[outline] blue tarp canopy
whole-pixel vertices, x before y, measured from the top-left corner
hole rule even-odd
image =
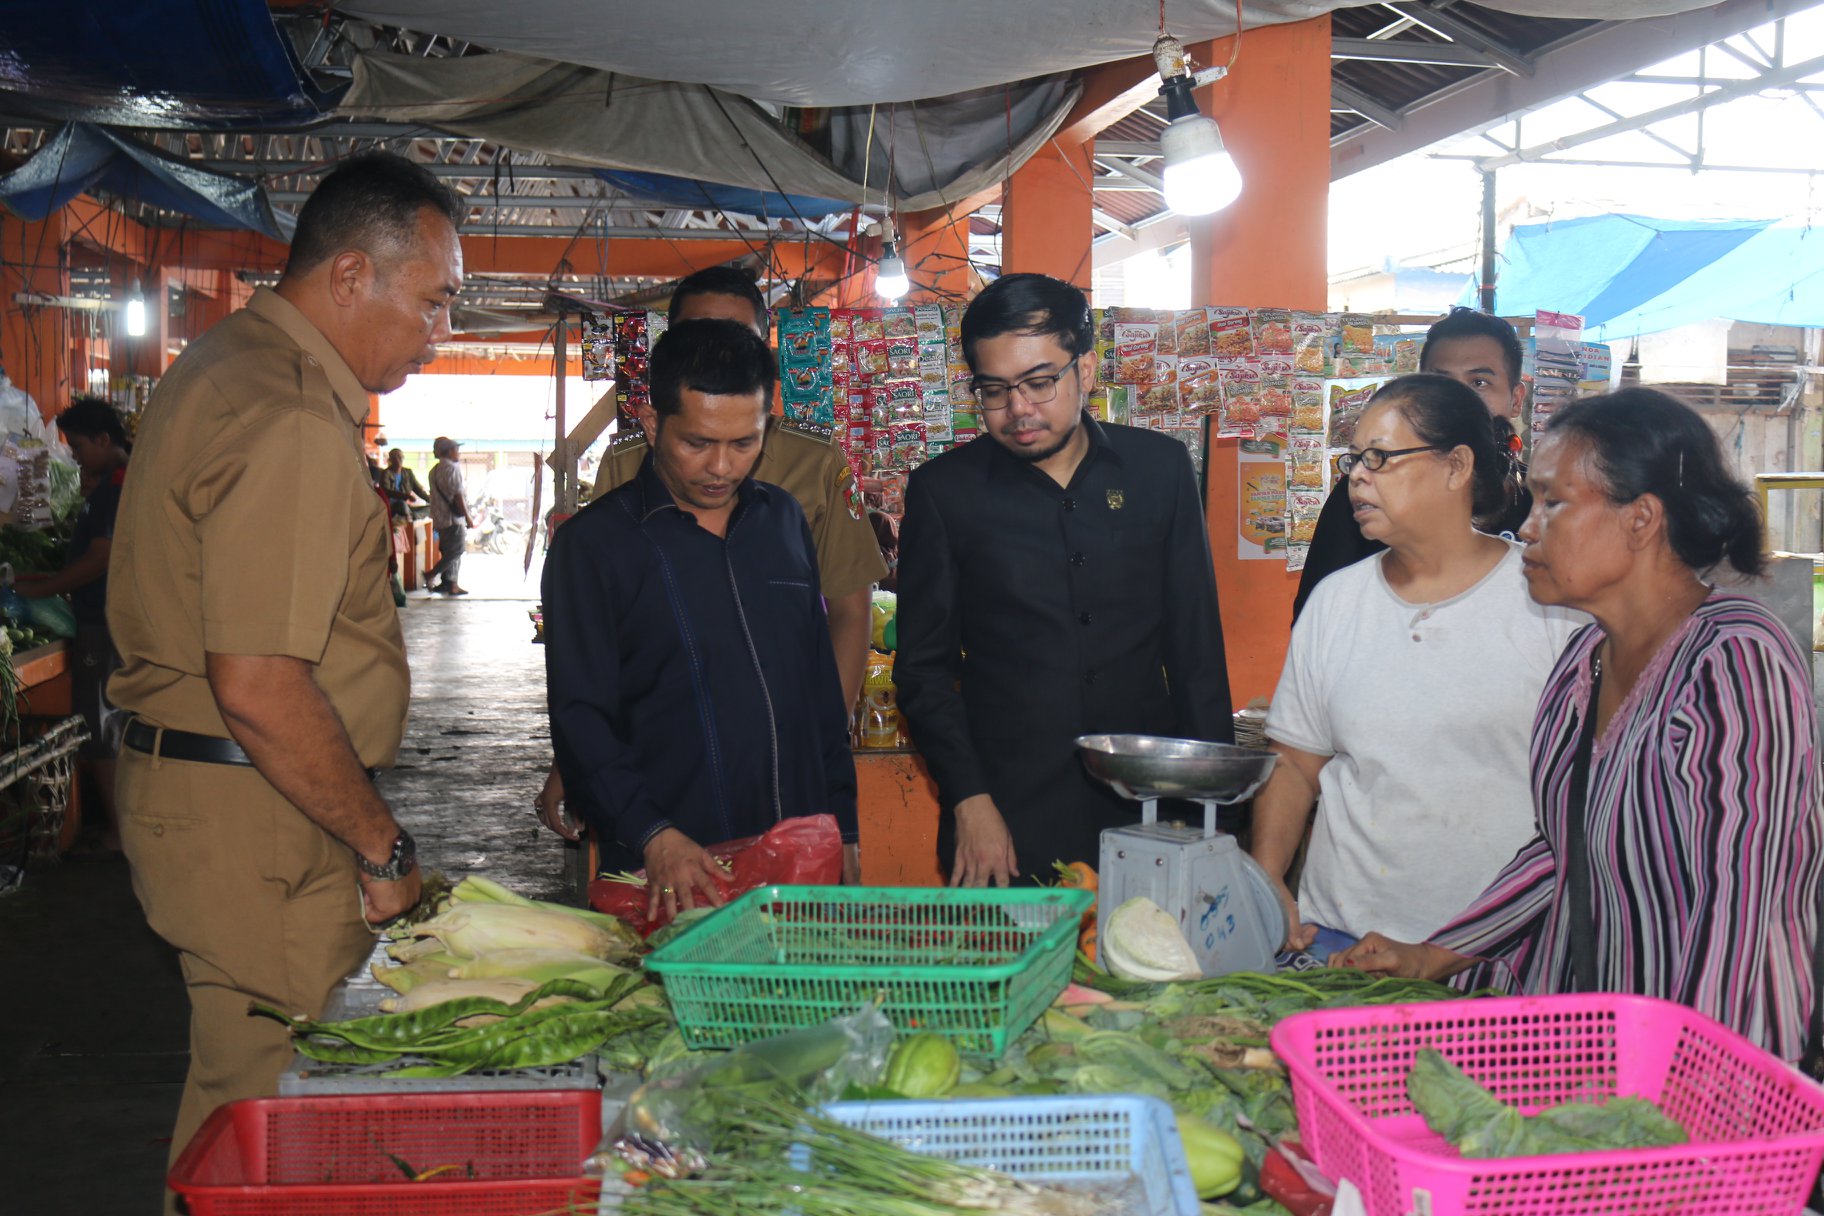
[[[333,108],[333,98],[311,84],[273,21],[265,0],[41,0],[5,5],[5,45],[0,57],[0,107],[58,121],[88,121],[128,127],[181,129],[295,125],[313,122]]]
[[[258,183],[192,166],[106,129],[85,124],[69,124],[56,131],[25,164],[0,177],[0,203],[24,220],[42,220],[79,195],[98,190],[190,216],[209,227],[253,230],[282,241],[288,239],[276,219],[263,188]]]
[[[652,199],[692,210],[717,209],[749,215],[787,218],[820,219],[834,213],[851,211],[855,205],[841,200],[755,190],[657,173],[597,169],[594,174],[605,182],[636,197]]]
[[[1510,317],[1544,309],[1583,315],[1588,339],[1611,341],[1717,318],[1777,325],[1824,328],[1824,236],[1806,224],[1766,220],[1682,221],[1614,214],[1515,227],[1507,244],[1497,283],[1496,311]],[[1473,303],[1473,286],[1464,292],[1464,303]]]

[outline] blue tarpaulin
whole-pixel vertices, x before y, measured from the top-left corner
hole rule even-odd
[[[1679,221],[1629,215],[1608,215],[1516,226],[1506,243],[1497,276],[1496,312],[1505,316],[1524,315],[1541,309],[1583,315],[1587,327],[1603,324],[1667,292],[1699,270],[1743,244],[1769,224],[1768,220],[1708,222]],[[1464,303],[1475,303],[1473,286],[1465,291]]]
[[[748,189],[656,173],[613,170],[596,170],[596,177],[632,195],[694,210],[717,209],[744,214],[786,218],[820,219],[834,213],[852,211],[854,204],[839,200]]]
[[[253,230],[286,241],[263,189],[258,183],[192,166],[105,129],[84,124],[69,124],[56,131],[24,165],[0,177],[0,203],[24,220],[41,220],[83,193],[99,190],[193,217],[206,227]]]
[[[305,124],[333,110],[333,97],[316,88],[300,68],[287,41],[276,28],[265,0],[39,0],[5,5],[4,47],[0,49],[0,105],[10,112],[61,121],[87,121],[127,127],[184,129]]]

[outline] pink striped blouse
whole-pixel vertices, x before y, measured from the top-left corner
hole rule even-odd
[[[1713,592],[1659,651],[1597,741],[1591,764],[1587,824],[1599,988],[1662,997],[1692,1006],[1788,1060],[1801,1055],[1811,1000],[1811,959],[1824,840],[1815,704],[1808,665],[1781,622],[1754,599]],[[1431,939],[1436,945],[1485,960],[1458,981],[1546,994],[1573,990],[1568,899],[1561,898],[1570,775],[1591,684],[1591,656],[1606,635],[1593,624],[1572,638],[1546,685],[1534,723],[1531,766],[1538,832],[1469,908]]]

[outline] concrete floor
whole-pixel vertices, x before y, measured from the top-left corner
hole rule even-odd
[[[148,1216],[158,1210],[170,1130],[186,1065],[188,1009],[174,954],[146,928],[124,865],[119,861],[74,860],[28,873],[21,889],[0,899],[0,975],[8,976],[0,1002],[0,1212],[20,1216]],[[418,841],[420,861],[455,877],[477,870],[537,898],[558,898],[567,887],[562,842],[537,829],[531,808],[549,758],[542,651],[532,644],[527,610],[536,597],[537,569],[527,581],[510,559],[469,557],[461,579],[475,594],[457,600],[413,594],[403,616],[414,681],[411,719],[398,767],[382,779],[381,788]]]

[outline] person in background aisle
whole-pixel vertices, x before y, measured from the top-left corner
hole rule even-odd
[[[108,692],[133,718],[125,732],[117,789],[125,853],[149,924],[178,950],[192,1005],[189,1068],[172,1143],[174,1157],[219,1103],[272,1094],[293,1053],[285,1025],[247,1014],[250,1002],[319,1017],[331,990],[373,951],[373,930],[410,910],[421,892],[414,844],[374,785],[373,772],[394,763],[409,707],[409,677],[399,618],[388,589],[389,512],[368,478],[360,429],[372,393],[390,393],[434,359],[463,279],[457,198],[419,164],[375,152],[345,161],[322,180],[300,211],[287,265],[276,288],[258,288],[248,305],[191,343],[162,377],[144,413],[123,495],[109,570],[108,622],[123,662]]]
[[[1504,318],[1459,306],[1428,329],[1420,360],[1420,372],[1441,375],[1467,385],[1482,399],[1492,417],[1506,419],[1511,429],[1519,426],[1526,395],[1519,338],[1511,325]],[[1383,550],[1383,544],[1362,534],[1352,513],[1345,481],[1338,480],[1320,514],[1294,600],[1293,617],[1295,623],[1319,583],[1331,574]],[[1514,534],[1525,519],[1531,503],[1523,484],[1525,466],[1516,462],[1511,480],[1520,493],[1505,500],[1498,514],[1476,519],[1477,529],[1493,535]],[[1518,452],[1517,440],[1509,439],[1514,451]]]
[[[1370,401],[1338,466],[1362,533],[1387,548],[1325,580],[1298,621],[1265,727],[1279,762],[1254,801],[1250,852],[1280,888],[1294,949],[1308,949],[1321,926],[1354,938],[1378,926],[1420,938],[1437,929],[1492,878],[1533,832],[1527,780],[1527,734],[1545,681],[1570,635],[1587,620],[1582,614],[1535,604],[1526,596],[1519,544],[1476,531],[1471,520],[1501,511],[1512,490],[1506,453],[1490,430],[1511,433],[1466,386],[1441,376],[1421,374],[1392,379]],[[1319,809],[1296,903],[1284,881],[1316,802]]]
[[[467,529],[476,526],[465,495],[462,472],[458,460],[460,445],[448,436],[434,439],[433,451],[439,461],[430,473],[431,491],[430,500],[431,516],[439,547],[440,559],[427,576],[426,587],[427,592],[456,596],[468,594],[459,584],[458,575],[467,540]]]
[[[1098,422],[1084,409],[1097,372],[1089,301],[1075,286],[1043,275],[1013,273],[997,280],[968,305],[961,337],[989,435],[928,461],[909,476],[901,531],[895,681],[904,718],[940,787],[939,859],[954,886],[1049,880],[1053,861],[1097,861],[1101,829],[1137,822],[1138,808],[1087,776],[1073,741],[1086,732],[1146,733],[1232,743],[1233,727],[1222,631],[1201,495],[1184,445],[1157,433]]]
[[[390,514],[396,519],[411,520],[413,500],[426,504],[430,503],[430,494],[418,480],[414,471],[404,465],[404,452],[396,447],[389,451],[386,464],[381,474],[380,487],[388,499]]]
[[[1660,391],[1629,389],[1557,409],[1533,455],[1534,508],[1523,529],[1526,578],[1534,601],[1585,609],[1596,621],[1573,637],[1548,679],[1532,729],[1531,773],[1536,833],[1464,911],[1416,946],[1372,932],[1338,961],[1365,970],[1541,993],[1601,991],[1660,997],[1691,1006],[1790,1062],[1803,1053],[1814,996],[1812,966],[1824,850],[1824,810],[1811,665],[1784,625],[1757,600],[1721,591],[1705,582],[1711,570],[1754,576],[1764,569],[1764,532],[1753,495],[1731,472],[1714,433],[1696,412]]]
[[[881,591],[897,592],[898,537],[892,520],[882,512],[869,510],[868,517],[887,567],[887,573],[877,581],[876,586]]]
[[[90,737],[77,754],[88,771],[99,811],[98,848],[105,853],[119,853],[120,839],[114,799],[115,768],[126,717],[107,699],[106,684],[121,663],[108,631],[106,612],[108,563],[131,445],[122,420],[110,402],[100,397],[78,396],[54,421],[80,468],[86,492],[68,547],[66,564],[57,574],[20,576],[15,585],[22,596],[37,597],[68,594],[77,625],[73,656],[72,689],[75,708],[88,726]]]
[[[595,833],[607,869],[646,869],[650,915],[719,902],[716,862],[703,846],[763,833],[785,817],[832,814],[846,844],[857,840],[855,771],[809,526],[793,497],[751,477],[762,447],[777,372],[773,353],[751,327],[711,318],[671,326],[650,354],[651,404],[640,413],[650,446],[636,479],[596,500],[554,533],[543,582],[549,711],[558,766]]]
[[[828,433],[769,415],[761,455],[753,473],[754,479],[781,487],[798,502],[811,527],[844,703],[852,712],[859,698],[871,633],[871,588],[888,571],[862,509],[861,493],[849,464]],[[727,319],[746,325],[765,340],[770,328],[770,312],[751,274],[727,265],[701,270],[683,279],[671,295],[669,324],[696,319]],[[634,479],[650,447],[645,434],[636,429],[614,436],[593,488],[598,497]],[[535,804],[540,819],[565,838],[577,839],[578,831],[566,825],[560,810],[565,797],[561,776],[554,765]],[[848,881],[859,881],[859,854],[851,847],[844,860]]]

